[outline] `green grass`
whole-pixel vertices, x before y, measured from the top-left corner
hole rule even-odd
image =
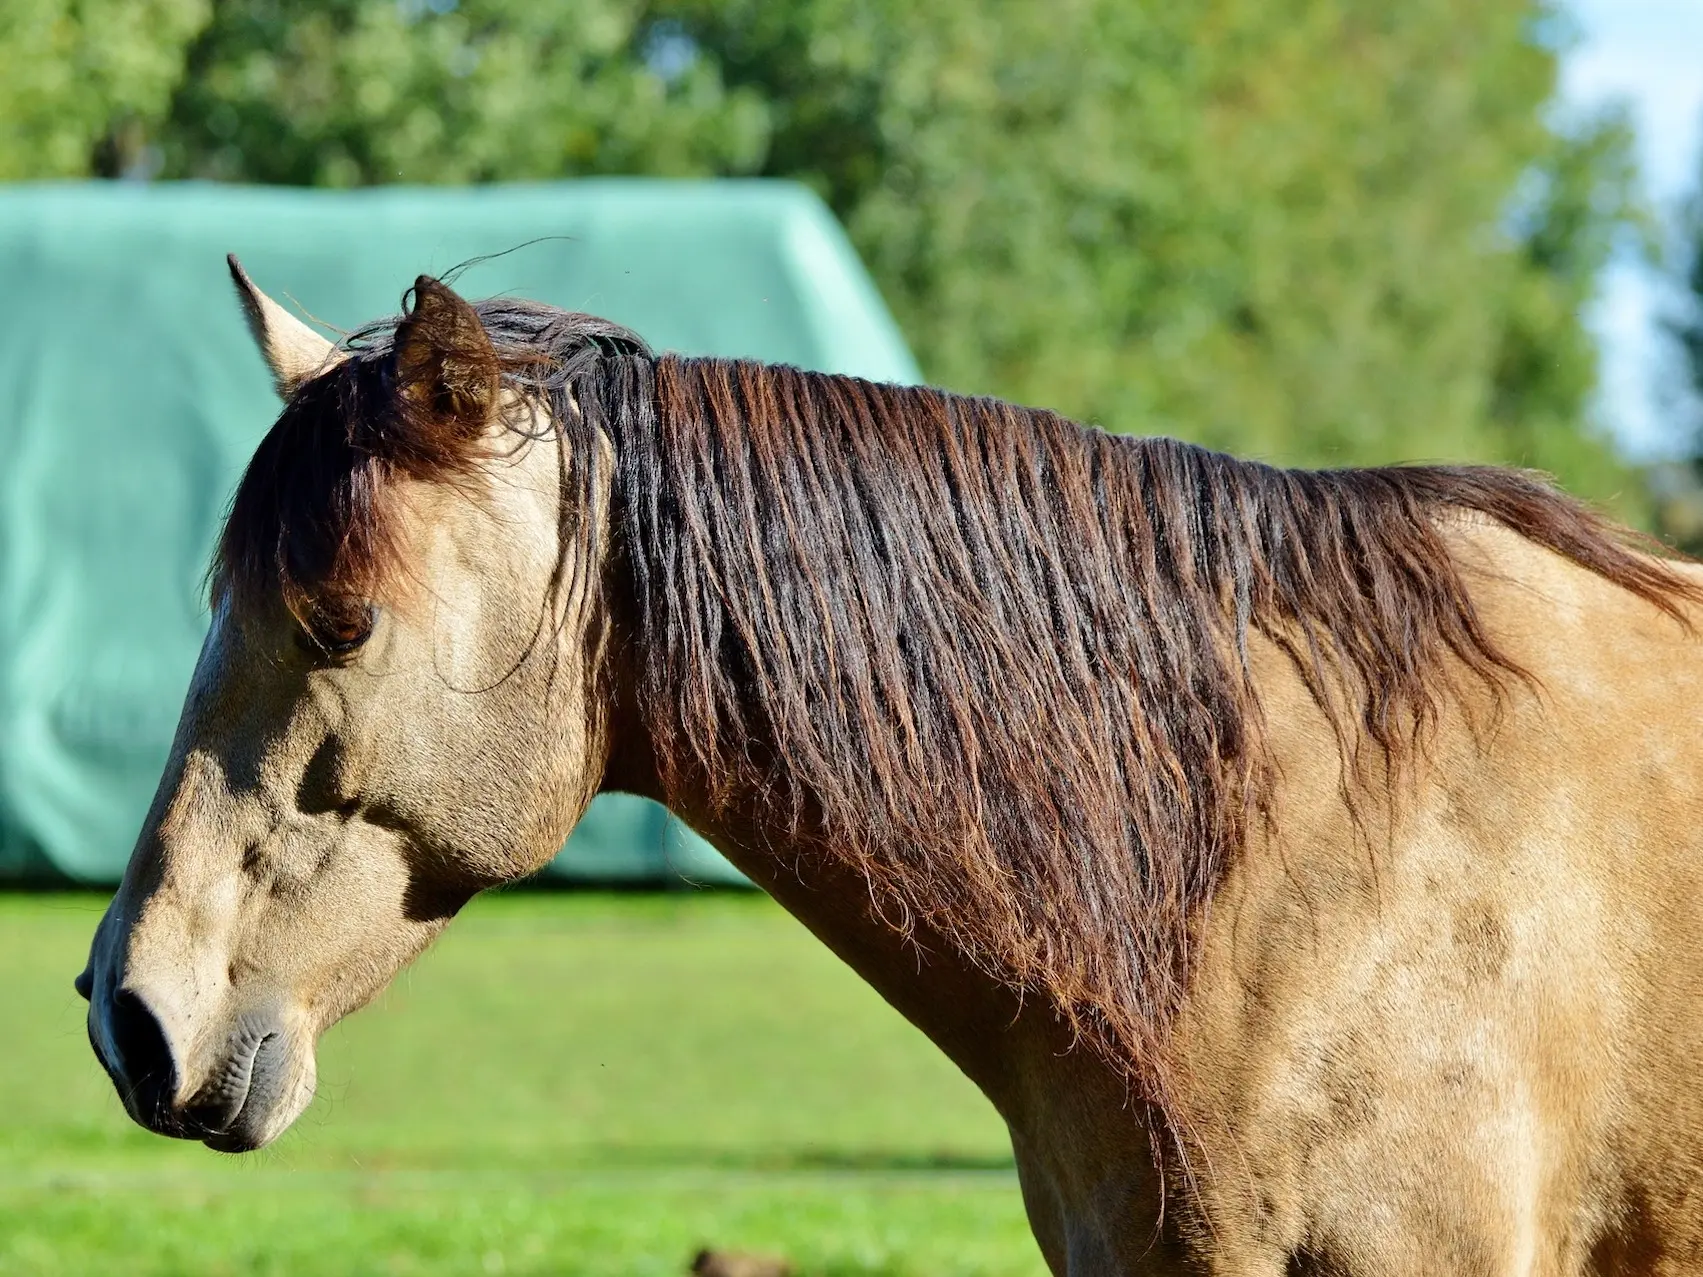
[[[0,1274],[578,1274],[628,1277],[679,1273],[700,1244],[787,1254],[806,1274],[929,1277],[1039,1277],[1044,1270],[1025,1226],[1003,1128],[980,1095],[916,1033],[790,919],[762,897],[730,894],[645,896],[517,894],[481,900],[376,1004],[330,1032],[321,1046],[320,1098],[275,1148],[239,1160],[149,1135],[128,1123],[85,1043],[82,1004],[70,989],[102,902],[87,896],[0,896]]]

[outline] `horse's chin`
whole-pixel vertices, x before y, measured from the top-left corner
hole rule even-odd
[[[178,1107],[139,1098],[140,1092],[133,1091],[125,1106],[131,1117],[146,1129],[165,1137],[198,1141],[213,1151],[234,1154],[253,1152],[274,1142],[297,1120],[313,1098],[316,1074],[314,1047],[278,1034],[264,1037],[258,1044],[225,1062],[216,1085],[205,1086],[187,1106]]]
[[[213,1151],[236,1154],[256,1151],[274,1142],[297,1120],[313,1098],[316,1073],[315,1053],[311,1044],[299,1046],[283,1037],[265,1042],[252,1063],[248,1090],[236,1115],[222,1129],[202,1133],[200,1142]]]

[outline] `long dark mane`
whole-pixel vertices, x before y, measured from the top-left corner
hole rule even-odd
[[[758,805],[773,826],[857,867],[898,926],[923,921],[998,978],[1048,997],[1086,1038],[1141,1079],[1152,1079],[1191,967],[1191,925],[1258,817],[1269,776],[1247,643],[1258,630],[1286,647],[1345,747],[1400,767],[1462,677],[1495,684],[1517,670],[1482,627],[1441,525],[1461,514],[1489,518],[1669,611],[1696,591],[1585,508],[1525,472],[1424,466],[1308,473],[1245,462],[1170,439],[1117,437],[1011,404],[749,362],[652,356],[635,336],[597,320],[509,300],[477,306],[507,385],[548,407],[579,513],[599,488],[597,434],[614,443],[610,524],[638,671],[639,706],[670,802],[710,816]],[[467,473],[471,446],[462,435],[397,415],[385,387],[390,325],[361,333],[356,356],[296,396],[243,479],[220,550],[218,579],[251,596],[284,586],[306,598],[369,586],[382,556],[385,485],[399,475],[452,478]],[[564,554],[587,547],[584,519],[565,522]]]

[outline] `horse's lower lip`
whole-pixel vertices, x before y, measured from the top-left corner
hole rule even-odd
[[[247,1057],[231,1072],[242,1079],[242,1092],[223,1096],[216,1113],[208,1111],[214,1106],[192,1107],[189,1116],[193,1136],[215,1151],[237,1153],[251,1151],[265,1143],[256,1130],[256,1118],[264,1119],[264,1114],[255,1113],[257,1102],[264,1104],[272,1088],[274,1057],[281,1041],[278,1032],[268,1032],[256,1039],[248,1051]]]
[[[230,1154],[240,1154],[254,1151],[262,1147],[264,1141],[249,1133],[231,1130],[204,1135],[201,1141],[210,1150]]]

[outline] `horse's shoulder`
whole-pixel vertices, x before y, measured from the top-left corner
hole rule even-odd
[[[1658,608],[1619,585],[1515,531],[1482,516],[1463,516],[1446,521],[1440,529],[1468,586],[1476,608],[1512,625],[1523,619],[1539,621],[1544,632],[1553,632],[1557,626],[1589,628],[1611,627],[1647,629],[1652,621],[1664,620],[1658,628],[1669,640],[1684,631]],[[1666,564],[1680,578],[1703,590],[1703,565],[1680,560]],[[1702,625],[1703,608],[1675,599]]]
[[[1703,716],[1703,607],[1677,594],[1671,598],[1689,625],[1629,590],[1509,530],[1487,522],[1464,522],[1446,530],[1482,627],[1499,649],[1534,680],[1550,713],[1564,715],[1568,707],[1618,705],[1628,726],[1634,714],[1662,719],[1675,715]],[[1669,565],[1679,578],[1703,589],[1703,565],[1679,563]]]

